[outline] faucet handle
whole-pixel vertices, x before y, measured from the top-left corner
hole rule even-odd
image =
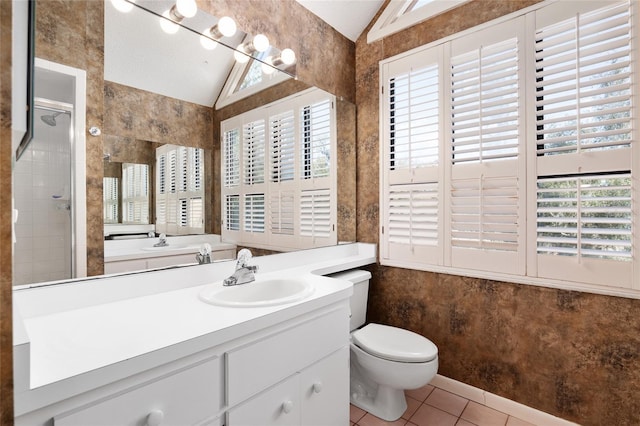
[[[245,248],[240,250],[237,255],[237,266],[241,267],[245,267],[250,259],[252,258],[252,254],[250,250]]]

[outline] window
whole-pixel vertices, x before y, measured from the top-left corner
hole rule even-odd
[[[391,1],[367,34],[367,42],[370,43],[410,27],[430,18],[456,7],[470,0],[402,0],[400,1]]]
[[[156,186],[156,232],[172,235],[191,234],[199,234],[204,233],[204,151],[200,148],[185,147],[173,145],[164,145],[156,149],[156,165],[157,169]]]
[[[640,290],[640,279],[634,280],[632,270],[638,261],[633,249],[640,242],[633,226],[639,215],[632,158],[638,159],[632,102],[638,89],[633,85],[634,64],[630,23],[635,5],[626,2],[561,2],[544,5],[410,53],[383,61],[381,79],[383,98],[381,160],[381,263],[391,265],[537,284],[603,291],[613,287],[625,294]]]
[[[335,161],[331,154],[336,149],[334,97],[325,92],[313,89],[229,119],[222,123],[222,137],[223,215],[222,234],[224,239],[239,244],[281,250],[311,247],[337,243],[335,220],[337,214]],[[242,165],[237,158],[241,151],[243,156]]]

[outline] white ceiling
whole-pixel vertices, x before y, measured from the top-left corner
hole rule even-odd
[[[371,21],[384,2],[384,0],[295,0],[349,39],[355,42],[362,32]]]
[[[201,47],[198,34],[181,28],[176,34],[166,34],[160,27],[158,17],[137,7],[127,13],[118,12],[110,1],[105,1],[105,80],[193,103],[210,107],[214,105],[235,63],[232,50],[221,44],[213,50],[207,50]],[[372,19],[384,0],[296,0],[348,38],[354,42]],[[200,10],[196,16],[184,22],[191,28],[201,31],[216,23],[217,19]],[[137,4],[160,14],[171,7],[175,0],[138,0]],[[225,39],[226,45],[237,46],[244,34],[240,30],[233,40]]]

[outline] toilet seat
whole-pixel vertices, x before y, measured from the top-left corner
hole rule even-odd
[[[352,333],[353,342],[360,348],[369,354],[393,361],[418,363],[431,361],[437,357],[438,351],[436,345],[426,338],[416,333],[406,330],[394,327],[372,323]]]

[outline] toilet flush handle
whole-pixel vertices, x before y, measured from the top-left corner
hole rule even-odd
[[[313,384],[313,390],[315,393],[319,393],[322,391],[323,387],[323,386],[322,382],[317,382]]]

